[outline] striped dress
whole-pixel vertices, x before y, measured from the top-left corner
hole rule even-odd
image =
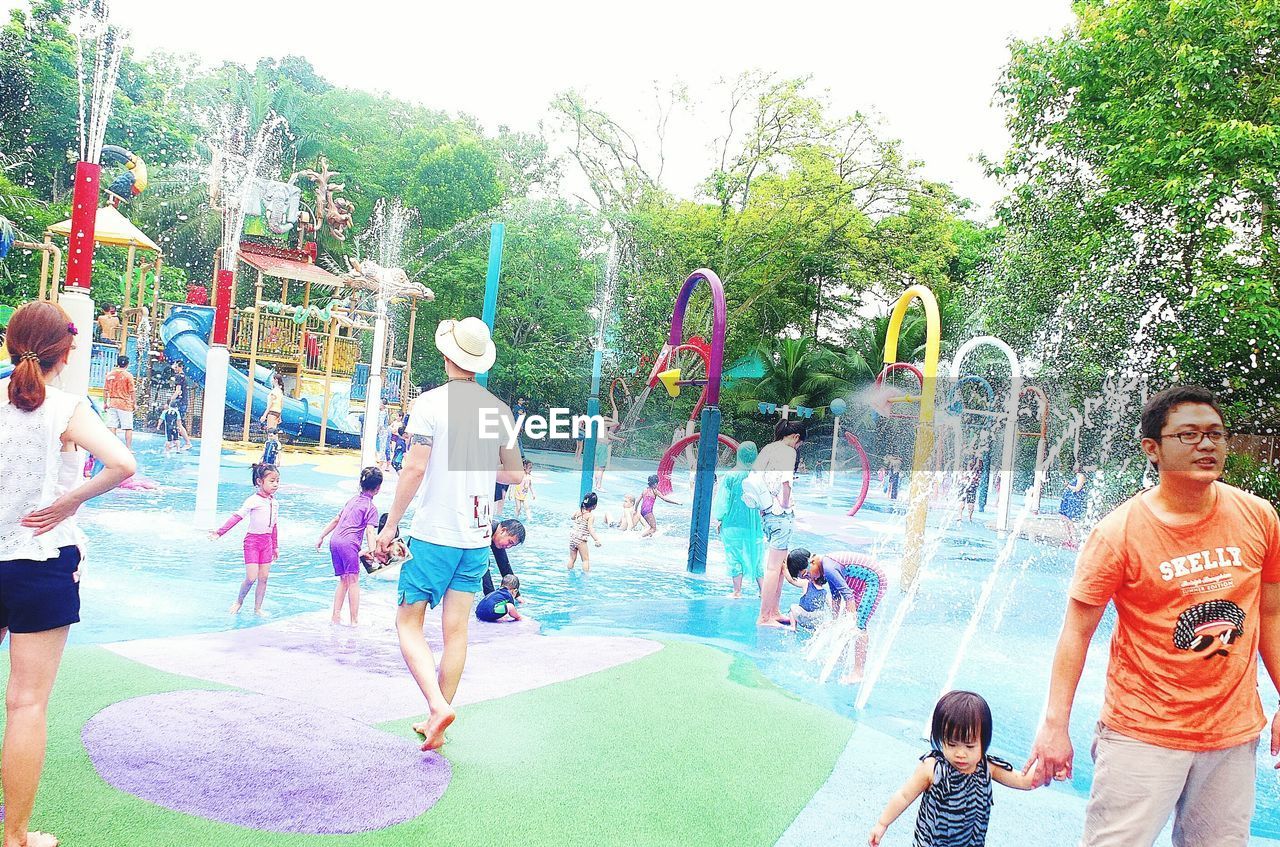
[[[935,763],[933,783],[921,796],[914,838],[913,847],[984,847],[993,799],[989,765],[1013,771],[1012,765],[991,755],[984,756],[973,774],[964,774],[955,769],[940,751],[934,750],[920,759],[933,758]]]

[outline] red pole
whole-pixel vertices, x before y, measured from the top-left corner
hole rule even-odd
[[[80,289],[86,292],[90,290],[97,210],[100,193],[99,188],[101,165],[82,161],[76,167],[73,194],[73,205],[67,255],[66,289]]]
[[[230,313],[232,304],[230,302],[234,276],[234,272],[229,269],[221,269],[217,271],[216,286],[216,302],[212,336],[212,344],[226,347],[228,343]]]

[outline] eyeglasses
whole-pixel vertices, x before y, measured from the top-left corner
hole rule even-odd
[[[1176,438],[1183,444],[1189,446],[1199,445],[1206,438],[1214,445],[1222,445],[1228,438],[1230,433],[1220,430],[1212,430],[1210,431],[1187,431],[1159,436],[1161,439],[1170,438]]]

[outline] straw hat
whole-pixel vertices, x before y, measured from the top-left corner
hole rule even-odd
[[[459,367],[477,374],[486,373],[494,363],[496,356],[496,350],[492,341],[489,328],[480,318],[468,317],[461,320],[444,320],[438,325],[435,335],[435,345],[440,352]]]

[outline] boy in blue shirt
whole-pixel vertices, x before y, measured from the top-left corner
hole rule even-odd
[[[517,607],[519,594],[519,578],[514,574],[507,574],[502,577],[501,588],[486,595],[477,605],[475,614],[478,620],[486,622],[517,621],[522,619]]]

